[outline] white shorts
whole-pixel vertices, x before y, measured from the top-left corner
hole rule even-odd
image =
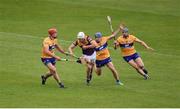
[[[96,60],[96,52],[95,52],[91,55],[83,55],[84,58],[90,62],[93,62],[93,64]]]

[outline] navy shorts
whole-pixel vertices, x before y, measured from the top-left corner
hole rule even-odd
[[[41,58],[42,62],[46,65],[49,63],[51,63],[53,65],[57,64],[56,63],[56,59],[54,58]]]
[[[103,60],[96,60],[96,67],[98,68],[102,67],[112,61],[110,57],[107,58]]]
[[[127,62],[129,62],[131,60],[135,60],[139,57],[140,57],[138,53],[135,53],[129,56],[124,56],[123,59]]]

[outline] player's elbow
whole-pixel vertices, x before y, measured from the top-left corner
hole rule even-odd
[[[72,51],[71,46],[70,48],[69,46],[68,51]]]
[[[72,52],[73,48],[73,47],[70,46],[68,49],[69,52]]]
[[[115,37],[116,35],[117,34],[112,34],[110,38],[111,39]]]
[[[47,48],[46,50],[45,48],[44,53],[49,54],[49,50]]]
[[[140,42],[141,45],[145,45],[145,42],[143,41]]]

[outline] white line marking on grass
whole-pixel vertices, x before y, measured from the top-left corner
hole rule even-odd
[[[4,34],[9,34],[16,37],[16,36],[20,37],[31,38],[43,39],[46,37],[39,37],[31,35],[22,34],[14,33],[4,32],[0,32],[1,35],[1,33]],[[157,55],[165,56],[172,57],[180,57],[179,55],[168,54],[164,54],[156,52],[152,52],[153,56],[154,54]],[[60,41],[67,44],[68,43],[69,44],[73,42],[74,41],[67,40],[57,39]],[[108,47],[108,49],[113,50],[115,49],[112,47]],[[140,51],[143,53],[148,53],[145,51]]]
[[[15,33],[1,32],[0,33],[7,34],[9,34],[15,37],[18,37],[16,36],[21,37],[29,38],[40,39],[44,39],[46,37],[39,37],[31,35],[28,35]],[[57,39],[60,41],[67,43],[71,43],[72,41],[65,40]]]

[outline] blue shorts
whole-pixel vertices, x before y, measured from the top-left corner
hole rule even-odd
[[[135,60],[139,57],[140,57],[138,53],[135,53],[129,56],[124,56],[123,59],[127,62],[129,62],[131,60]]]
[[[54,58],[41,58],[42,62],[46,65],[49,63],[51,63],[53,65],[57,64],[56,63],[56,59]]]
[[[98,68],[102,67],[112,61],[110,57],[107,58],[103,60],[96,60],[96,67]]]

